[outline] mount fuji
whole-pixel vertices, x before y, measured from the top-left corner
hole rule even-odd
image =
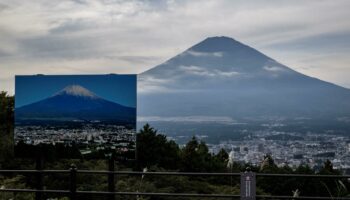
[[[276,118],[295,119],[305,118],[320,119],[334,119],[343,118],[350,119],[350,90],[300,73],[284,65],[256,50],[229,37],[212,37],[206,39],[160,65],[142,73],[138,77],[138,114],[141,119],[162,120],[168,119],[176,121],[190,119],[197,116],[207,119],[228,119]]]
[[[136,123],[136,108],[124,106],[114,102],[103,99],[87,89],[79,85],[69,85],[50,97],[34,103],[17,108],[15,113],[16,121],[35,120],[59,121],[72,120],[93,120],[106,121],[121,122]]]

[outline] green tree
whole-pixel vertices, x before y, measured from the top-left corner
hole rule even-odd
[[[155,165],[168,169],[178,169],[180,161],[179,152],[179,148],[177,144],[173,141],[168,141],[165,135],[157,134],[157,131],[148,124],[146,124],[140,131],[137,135],[137,148],[136,152],[137,164],[139,169],[146,167],[149,167]]]
[[[272,194],[279,195],[290,195],[293,189],[294,191],[295,189],[296,188],[290,187],[285,188],[284,183],[286,182],[286,178],[284,177],[262,177],[257,179],[257,184],[264,190],[262,191],[268,192]],[[288,173],[288,168],[280,168],[275,164],[274,160],[271,155],[267,154],[268,155],[265,155],[263,160],[261,163],[260,170],[258,170],[262,173],[268,173],[272,174],[277,173]]]
[[[1,92],[0,93],[0,139],[1,137],[0,144],[0,160],[4,160],[13,157],[13,140],[14,118],[14,97],[7,94],[8,93],[3,91]]]
[[[186,145],[182,150],[181,158],[182,162],[182,171],[194,172],[199,171],[203,171],[202,169],[202,165],[200,161],[200,156],[198,152],[198,144],[199,146],[198,140],[194,137],[192,137],[192,138]]]
[[[214,155],[210,153],[208,148],[204,141],[200,141],[200,142],[194,137],[192,137],[192,138],[186,145],[182,150],[181,156],[182,164],[181,170],[183,171],[194,172],[216,172],[225,171],[226,169],[227,161],[225,158],[229,157],[222,152],[221,151],[220,155]]]
[[[267,154],[268,155],[265,155],[260,167],[260,171],[267,173],[270,171],[272,171],[277,168],[277,167],[271,155]]]
[[[333,165],[331,162],[332,161],[326,160],[324,163],[323,167],[321,168],[319,173],[321,174],[328,175],[337,175],[341,173],[337,170],[334,170]]]
[[[223,162],[226,162],[227,164],[229,156],[228,154],[224,149],[220,149],[220,150],[216,156],[217,159]]]
[[[329,196],[334,198],[338,197],[343,196],[345,195],[343,189],[348,190],[346,189],[350,187],[349,183],[347,179],[323,179],[325,180],[320,180],[320,185],[321,187],[318,192],[325,196]],[[333,168],[333,164],[328,160],[327,159],[324,163],[323,167],[320,169],[319,174],[326,175],[340,175],[341,173],[340,171]],[[347,190],[346,193],[348,193]]]

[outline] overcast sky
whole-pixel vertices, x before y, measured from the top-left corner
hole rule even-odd
[[[17,0],[0,0],[0,89],[14,93],[14,75],[19,74],[23,75],[34,74],[89,74],[112,73],[140,73],[161,63],[208,37],[215,36],[229,36],[256,49],[299,72],[350,88],[350,1],[346,0],[293,0],[270,0],[266,1],[226,0],[165,1],[151,0],[126,1],[108,0],[103,1],[85,0],[64,1],[60,0],[33,0],[29,1]]]

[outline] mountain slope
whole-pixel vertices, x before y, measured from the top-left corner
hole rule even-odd
[[[127,107],[104,99],[96,95],[90,91],[78,85],[70,85],[50,97],[34,103],[20,107],[21,108],[16,109],[16,121],[22,120],[39,119],[51,120],[56,119],[73,119],[86,120],[131,121],[129,122],[135,121],[136,112],[136,108]]]
[[[256,50],[228,37],[215,37],[208,38],[162,64],[155,67],[139,75],[138,80],[138,114],[142,116],[194,116],[198,115],[211,116],[229,116],[234,118],[281,117],[292,118],[299,117],[322,118],[330,118],[346,116],[350,116],[350,90],[342,87],[301,74],[284,65],[279,63]]]

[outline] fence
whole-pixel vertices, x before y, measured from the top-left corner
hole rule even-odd
[[[117,195],[122,196],[128,195],[129,196],[147,196],[170,197],[198,197],[198,199],[209,198],[236,199],[246,200],[265,199],[312,199],[325,200],[329,199],[350,200],[350,197],[338,197],[334,198],[330,197],[320,197],[302,196],[298,197],[286,196],[258,195],[255,194],[255,177],[294,177],[311,178],[334,179],[350,178],[350,175],[320,175],[298,174],[266,174],[249,172],[239,173],[202,173],[180,172],[150,172],[128,171],[114,171],[114,162],[109,162],[109,171],[78,170],[73,164],[69,170],[42,170],[39,165],[36,170],[0,170],[0,174],[12,173],[29,174],[35,174],[37,179],[36,189],[10,189],[6,188],[0,189],[0,192],[17,192],[15,193],[24,192],[35,193],[36,200],[43,200],[43,193],[55,193],[68,195],[71,200],[76,200],[78,195],[99,195],[108,196],[108,199],[114,200]],[[129,192],[115,191],[115,178],[119,175],[136,175],[159,176],[217,176],[236,177],[240,177],[241,181],[241,195],[227,194],[205,194],[183,193],[156,193],[134,192]],[[108,191],[77,191],[77,174],[99,174],[108,176]],[[43,186],[43,176],[46,174],[52,174],[54,173],[62,173],[69,174],[70,184],[69,190],[45,190]]]

